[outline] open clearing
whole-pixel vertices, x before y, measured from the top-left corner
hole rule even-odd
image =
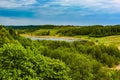
[[[120,48],[120,35],[116,35],[112,36],[109,36],[97,38],[86,36],[75,36],[73,37],[85,39],[91,41],[101,44],[110,45],[114,45],[118,47],[119,50]]]

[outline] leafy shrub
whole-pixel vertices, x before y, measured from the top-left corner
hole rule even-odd
[[[23,79],[32,80],[70,80],[69,76],[68,75],[69,68],[67,67],[66,66],[63,62],[60,61],[55,59],[51,59],[47,57],[45,57],[35,52],[28,49],[27,50],[25,49],[20,45],[9,44],[5,44],[2,49],[1,47],[0,50],[0,79],[3,80],[7,80],[5,79],[12,80],[18,80],[22,79],[23,80]]]

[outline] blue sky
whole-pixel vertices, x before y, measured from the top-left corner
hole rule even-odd
[[[120,24],[120,0],[0,0],[0,24],[9,25],[38,25],[49,24],[66,25],[109,25]]]

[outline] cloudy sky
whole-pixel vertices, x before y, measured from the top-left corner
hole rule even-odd
[[[9,25],[33,25],[50,24],[67,25],[94,25],[98,24],[107,25],[120,24],[120,0],[0,0],[0,24]]]

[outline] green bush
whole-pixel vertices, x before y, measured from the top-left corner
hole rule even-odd
[[[2,49],[1,47],[0,50],[0,79],[3,80],[7,80],[5,79],[12,80],[18,80],[22,79],[23,80],[25,79],[30,80],[70,80],[69,76],[68,75],[69,69],[64,63],[60,61],[55,59],[51,59],[47,57],[45,57],[35,52],[28,49],[27,50],[25,49],[20,45],[9,44],[5,44]]]

